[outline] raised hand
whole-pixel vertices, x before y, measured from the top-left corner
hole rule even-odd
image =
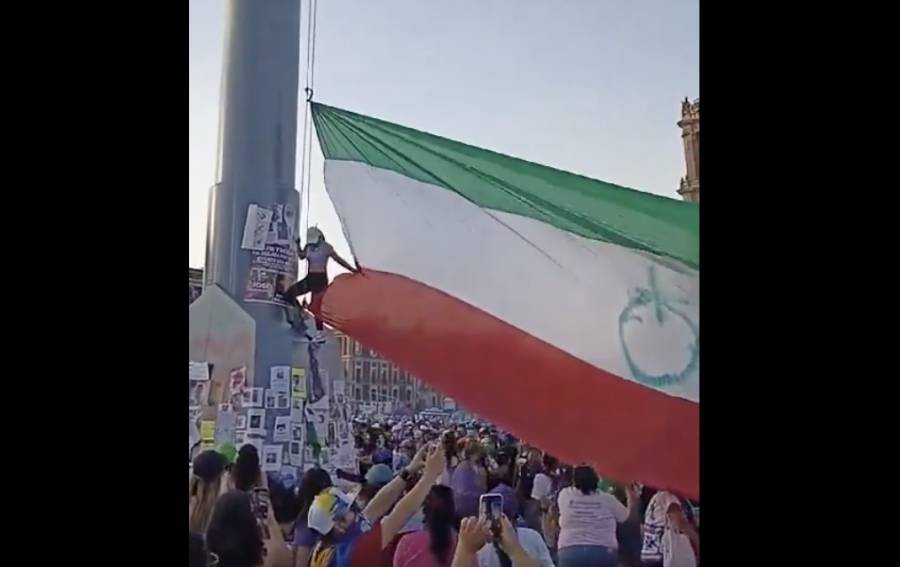
[[[490,537],[490,533],[489,526],[486,520],[472,517],[462,519],[458,537],[458,544],[467,555],[475,555],[486,543]]]
[[[428,445],[423,445],[415,454],[411,461],[407,467],[407,469],[410,473],[415,474],[422,470],[425,465],[425,461],[426,453],[428,449]]]
[[[506,553],[512,557],[523,551],[520,544],[515,530],[506,515],[502,515],[500,519],[500,546]]]
[[[430,479],[435,480],[443,473],[447,466],[446,455],[442,447],[437,443],[433,443],[428,446],[428,453],[426,458],[424,475]]]

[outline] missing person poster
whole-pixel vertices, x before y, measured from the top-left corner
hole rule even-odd
[[[294,240],[294,227],[296,223],[296,211],[290,206],[282,204],[275,204],[270,211],[271,215],[267,223],[257,210],[248,210],[248,218],[245,226],[244,243],[252,245],[249,277],[244,297],[244,301],[285,305],[278,295],[292,285],[296,279],[298,258],[296,244]],[[250,226],[251,215],[256,215],[256,225]],[[248,236],[250,228],[254,237]]]
[[[272,210],[267,209],[260,207],[256,204],[249,204],[242,240],[242,248],[246,249],[259,251],[264,250],[267,240],[267,235],[273,214]]]
[[[291,368],[291,397],[295,400],[306,400],[306,373],[304,368]]]

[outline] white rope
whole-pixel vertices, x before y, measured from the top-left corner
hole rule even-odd
[[[312,137],[314,125],[310,117],[311,106],[310,102],[314,91],[315,65],[315,44],[317,12],[317,0],[307,0],[307,35],[305,81],[306,85],[304,92],[307,96],[304,102],[304,116],[302,136],[300,188],[300,201],[302,205],[305,197],[305,204],[304,209],[305,217],[301,216],[304,220],[301,224],[302,231],[299,235],[304,239],[310,223],[311,171]]]

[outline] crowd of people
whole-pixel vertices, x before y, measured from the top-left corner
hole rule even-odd
[[[699,564],[699,505],[672,493],[630,483],[621,484],[602,479],[590,465],[569,465],[494,428],[475,423],[451,425],[410,419],[380,423],[353,422],[359,470],[337,470],[334,477],[321,468],[308,469],[297,486],[261,471],[258,453],[254,446],[203,451],[193,458],[190,487],[191,565],[231,567],[537,567],[640,566],[691,567]]]

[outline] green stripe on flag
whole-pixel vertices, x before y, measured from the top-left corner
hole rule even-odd
[[[581,236],[648,252],[677,260],[694,269],[699,269],[699,209],[697,205],[634,190],[482,149],[416,130],[314,102],[313,115],[319,140],[325,159],[362,162],[451,190],[483,208],[529,217]]]

